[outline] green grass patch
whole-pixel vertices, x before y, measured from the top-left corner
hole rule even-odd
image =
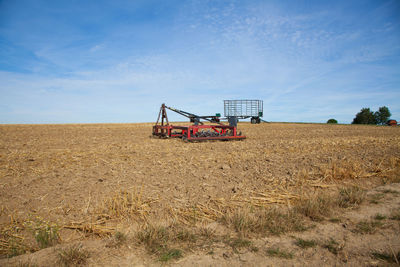
[[[197,238],[197,236],[192,232],[187,229],[178,229],[174,235],[174,238],[181,241],[188,242],[195,242]]]
[[[116,232],[115,232],[112,238],[107,241],[106,247],[119,247],[127,241],[127,235],[125,233],[118,231]]]
[[[178,259],[182,257],[183,256],[183,252],[181,250],[177,249],[167,249],[161,253],[159,257],[159,261],[164,262],[165,262],[169,261],[173,259]]]
[[[386,189],[381,191],[386,194],[388,194],[399,195],[400,193],[400,192],[399,192],[395,190],[390,189]]]
[[[22,240],[13,237],[8,240],[7,245],[6,243],[2,252],[9,258],[20,255],[24,254],[29,250],[27,246],[24,244],[23,244]]]
[[[294,256],[292,252],[287,252],[289,251],[282,250],[278,248],[269,248],[268,250],[267,248],[266,254],[269,256],[282,258],[287,259],[292,259]]]
[[[336,255],[343,249],[338,242],[337,242],[332,238],[331,238],[325,242],[322,246],[322,247],[327,249],[332,253]]]
[[[392,220],[396,220],[400,221],[400,208],[392,210],[389,218]]]
[[[262,209],[253,211],[247,210],[240,210],[227,214],[221,218],[221,222],[229,227],[233,228],[238,233],[242,236],[246,236],[251,233],[255,234],[264,235],[272,234],[273,235],[278,235],[290,232],[303,231],[307,229],[303,216],[293,210],[282,211],[274,208],[270,209]]]
[[[356,228],[354,230],[355,233],[364,234],[374,234],[377,228],[382,226],[382,222],[375,220],[377,221],[368,221],[365,220],[361,221],[356,224]]]
[[[250,240],[242,238],[238,237],[240,238],[227,238],[225,239],[225,243],[232,247],[233,251],[237,253],[238,251],[238,249],[245,248],[247,248],[252,247],[252,243]]]
[[[376,259],[383,260],[389,263],[395,263],[399,264],[400,260],[400,251],[397,252],[397,254],[392,252],[377,252],[377,251],[372,253],[372,257]]]
[[[115,240],[119,243],[124,243],[127,239],[127,237],[125,233],[118,231],[114,234],[114,236]]]
[[[373,219],[378,220],[384,220],[388,217],[379,213],[377,213],[373,218]]]
[[[59,227],[57,224],[46,221],[39,218],[37,218],[33,221],[27,221],[25,224],[26,227],[32,231],[35,239],[40,249],[46,248],[54,245],[58,243],[59,243],[60,239],[59,234]]]
[[[140,244],[143,244],[149,252],[154,253],[161,251],[161,250],[167,246],[167,242],[169,241],[170,237],[166,227],[159,226],[155,225],[149,225],[151,224],[147,225],[136,234],[136,236]]]
[[[315,247],[317,244],[315,240],[307,240],[300,238],[296,238],[295,245],[296,245],[301,248],[305,249],[306,248]]]

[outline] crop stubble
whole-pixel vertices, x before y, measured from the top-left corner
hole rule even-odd
[[[150,138],[152,124],[142,124],[91,124],[69,125],[0,125],[0,220],[2,231],[11,225],[28,220],[32,216],[39,216],[58,223],[66,228],[101,234],[110,232],[124,222],[150,221],[152,217],[174,220],[185,224],[215,220],[226,212],[245,206],[260,207],[279,204],[288,205],[301,198],[307,197],[317,190],[333,190],[337,185],[356,184],[367,187],[387,179],[398,179],[400,158],[400,128],[344,125],[302,124],[280,124],[276,123],[255,125],[240,123],[239,128],[248,136],[245,141],[185,143],[177,139],[160,139]]]

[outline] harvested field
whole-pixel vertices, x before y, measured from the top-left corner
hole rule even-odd
[[[251,230],[244,234],[232,225],[232,218],[238,210],[253,210],[277,207],[290,208],[322,192],[331,194],[339,192],[339,188],[355,186],[365,189],[400,181],[400,127],[273,123],[256,125],[241,123],[238,128],[248,137],[245,141],[185,143],[177,139],[156,139],[150,137],[152,124],[91,124],[69,125],[0,125],[0,253],[3,258],[36,251],[44,247],[90,240],[104,240],[119,230],[132,236],[146,225],[157,223],[172,224],[190,228],[194,231],[213,225],[225,235],[253,238],[262,237],[266,234]],[[40,229],[57,229],[56,236],[44,244],[34,239]],[[144,257],[153,257],[151,253],[143,252]],[[196,246],[184,251],[196,251]],[[140,242],[131,242],[136,246],[141,246]],[[176,251],[167,255],[181,255]]]

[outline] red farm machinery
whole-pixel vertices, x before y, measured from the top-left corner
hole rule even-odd
[[[224,140],[241,140],[247,138],[242,133],[237,131],[237,118],[227,118],[230,125],[225,125],[220,122],[220,114],[217,113],[215,116],[200,116],[180,110],[162,104],[156,124],[153,127],[153,136],[164,138],[180,138],[185,141],[191,141]],[[177,126],[169,124],[166,109],[168,109],[188,118],[189,118],[193,125],[187,126]],[[204,124],[201,120],[207,121],[214,124]]]

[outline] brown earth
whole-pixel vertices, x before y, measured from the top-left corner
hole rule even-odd
[[[308,124],[279,124],[275,123],[255,125],[243,123],[238,127],[247,137],[245,141],[185,143],[177,139],[150,139],[151,124],[26,125],[0,125],[0,194],[1,256],[5,257],[27,252],[28,254],[0,260],[0,265],[12,265],[29,259],[40,266],[52,266],[56,258],[56,250],[80,241],[91,253],[87,263],[91,265],[159,265],[157,258],[134,240],[135,233],[145,224],[157,222],[174,223],[192,227],[206,225],[218,228],[225,234],[236,235],[235,231],[227,228],[220,221],[220,216],[246,206],[264,208],[277,205],[287,208],[319,191],[335,191],[339,187],[354,185],[370,190],[382,184],[399,191],[398,181],[400,168],[400,127]],[[183,265],[305,265],[331,265],[340,264],[359,265],[380,264],[371,255],[373,250],[400,251],[398,221],[387,218],[374,234],[361,235],[353,232],[356,223],[364,218],[368,219],[377,213],[388,214],[400,205],[397,193],[387,193],[378,204],[364,203],[359,210],[346,211],[340,218],[340,223],[318,222],[314,228],[305,232],[274,236],[249,236],[257,251],[236,251],[222,242],[216,242],[205,249],[201,247],[192,247],[184,250],[184,257],[169,263]],[[59,226],[60,239],[54,247],[40,250],[32,234],[32,223],[38,223]],[[314,239],[320,244],[332,237],[340,250],[336,255],[319,245],[304,250],[294,245],[292,236]],[[294,253],[291,260],[267,256],[264,249],[276,246]],[[115,230],[126,233],[129,241],[117,248],[106,246]],[[17,253],[11,249],[16,247],[20,248]]]

